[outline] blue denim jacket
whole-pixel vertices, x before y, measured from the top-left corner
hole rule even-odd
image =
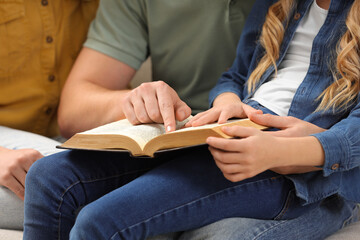
[[[304,204],[316,202],[336,193],[349,200],[360,202],[360,107],[359,98],[346,110],[334,112],[332,110],[320,112],[314,112],[320,102],[315,99],[334,81],[331,70],[337,60],[334,58],[336,45],[346,29],[345,22],[348,11],[354,0],[332,0],[326,21],[315,38],[313,44],[308,72],[305,78],[295,94],[289,110],[289,115],[312,123],[328,130],[314,135],[321,143],[325,153],[325,161],[322,171],[287,176],[294,182],[298,196],[302,199]],[[269,6],[273,4],[276,0],[258,0],[249,16],[238,45],[236,58],[231,68],[222,75],[209,97],[210,105],[219,94],[226,92],[232,92],[236,94],[246,103],[253,93],[248,94],[246,82],[264,51],[257,41]],[[284,57],[290,42],[301,19],[305,14],[314,0],[299,0],[297,8],[292,15],[300,14],[300,18],[292,17],[287,27],[277,63],[278,67]],[[274,72],[274,67],[270,67],[263,75],[257,87],[269,80],[269,76]]]

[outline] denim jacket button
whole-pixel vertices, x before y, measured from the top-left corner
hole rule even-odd
[[[333,164],[331,168],[333,170],[337,170],[339,168],[339,164],[335,163],[337,164]]]
[[[300,19],[301,15],[300,13],[296,13],[294,16],[294,20],[296,20]]]

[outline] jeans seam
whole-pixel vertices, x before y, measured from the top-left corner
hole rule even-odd
[[[354,205],[356,206],[352,209],[352,213],[351,216],[347,218],[344,220],[341,228],[343,228],[347,226],[351,223],[355,221],[352,221],[357,218],[356,213],[357,211],[358,213],[359,209],[358,205]]]
[[[292,198],[293,200],[293,195],[291,194],[295,191],[293,189],[289,191],[285,204],[285,205],[278,215],[273,219],[276,220],[280,220],[285,214],[289,208],[291,204]]]
[[[266,228],[266,229],[255,236],[254,236],[253,240],[255,240],[259,239],[262,235],[276,227],[278,227],[280,225],[285,223],[287,221],[281,220],[275,220],[278,222],[270,227]]]
[[[65,194],[72,188],[78,184],[81,183],[92,183],[92,182],[108,180],[108,179],[115,178],[126,175],[151,170],[151,168],[146,168],[148,169],[143,169],[124,173],[106,177],[102,178],[93,179],[85,180],[86,181],[81,180],[71,183],[62,193],[60,199],[60,201],[58,205],[57,212],[59,213],[58,222],[58,239],[60,239],[61,220],[61,216],[60,209],[62,205]]]
[[[212,196],[218,194],[222,192],[229,191],[230,189],[234,189],[248,185],[254,184],[257,183],[264,181],[272,181],[275,179],[271,178],[265,178],[267,179],[262,179],[258,181],[246,183],[242,185],[239,185],[227,188],[205,196],[198,199],[193,200],[189,202],[170,209],[163,212],[157,214],[141,221],[125,228],[121,230],[116,232],[112,235],[110,239],[112,239],[119,233],[121,233],[128,229],[132,228],[138,225],[149,221],[155,218],[164,214],[166,214],[183,207],[186,206],[196,203]]]

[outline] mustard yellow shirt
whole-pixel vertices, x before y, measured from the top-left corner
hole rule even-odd
[[[0,0],[0,125],[32,132],[47,136],[58,136],[58,130],[56,118],[56,113],[61,90],[69,72],[86,38],[86,34],[90,23],[95,16],[99,0]]]

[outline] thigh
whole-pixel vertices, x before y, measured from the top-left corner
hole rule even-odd
[[[24,205],[23,201],[18,198],[13,192],[4,187],[0,186],[0,228],[5,229],[22,230],[23,228],[24,209]]]
[[[29,239],[61,239],[67,239],[71,228],[74,223],[78,209],[92,202],[115,189],[119,188],[130,181],[162,163],[163,159],[158,158],[149,160],[140,158],[136,159],[132,158],[126,153],[101,152],[93,151],[65,151],[40,159],[34,163],[27,175],[25,190],[25,237]]]
[[[36,134],[6,127],[0,126],[0,146],[11,149],[17,149],[30,148],[34,149],[38,151],[45,156],[62,151],[64,151],[56,148],[57,145],[60,145],[60,143],[52,139]]]
[[[231,240],[235,239],[250,240],[258,239],[259,240],[266,240],[270,239],[283,240],[293,239],[296,240],[309,239],[314,240],[319,239],[323,239],[345,226],[357,220],[358,215],[357,211],[356,204],[335,196],[324,200],[315,208],[294,219],[286,220],[266,220],[246,218],[228,218],[208,225],[201,228],[186,232],[175,238],[178,240],[198,240],[202,239],[213,240]]]
[[[181,156],[161,165],[122,187],[113,191],[82,209],[72,232],[74,239],[86,239],[86,236],[75,237],[82,229],[87,228],[87,233],[98,238],[123,238],[142,239],[146,237],[167,232],[181,231],[199,227],[227,217],[254,217],[271,219],[276,217],[281,212],[287,199],[289,192],[293,187],[291,183],[283,177],[273,172],[265,172],[253,178],[237,183],[230,182],[224,178],[221,172],[216,166],[210,154],[207,148]],[[89,222],[88,219],[98,219],[98,222]],[[99,224],[104,222],[108,224]]]

